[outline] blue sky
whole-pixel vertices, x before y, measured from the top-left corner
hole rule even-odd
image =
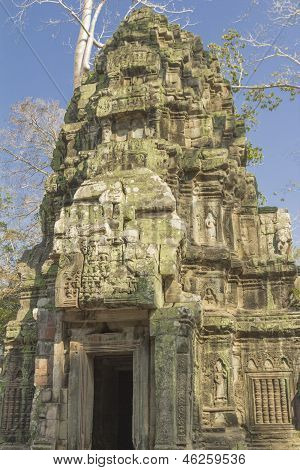
[[[3,127],[11,104],[28,96],[59,100],[63,108],[72,95],[73,51],[67,43],[74,44],[77,32],[76,26],[66,23],[57,28],[46,26],[46,19],[58,17],[59,10],[52,6],[34,7],[28,16],[23,31],[24,37],[7,17],[5,7],[12,15],[15,11],[11,0],[0,0],[0,58],[1,64],[0,127]],[[248,135],[253,144],[263,148],[265,160],[262,166],[248,169],[256,175],[260,191],[267,197],[267,204],[288,208],[294,222],[294,243],[300,247],[300,134],[299,130],[300,118],[299,96],[293,103],[287,99],[275,112],[260,112],[258,127]],[[182,0],[182,4],[195,8],[191,21],[196,24],[187,28],[201,36],[205,47],[210,42],[220,42],[221,35],[229,28],[239,28],[245,32],[255,28],[258,24],[266,22],[265,11],[271,1],[265,0],[256,5],[250,0]],[[286,29],[281,31],[278,40],[288,45],[294,45],[299,32]],[[122,11],[130,2],[126,0],[111,0],[114,13],[118,7]],[[262,66],[258,72],[252,76],[252,81],[259,81],[269,69]],[[121,16],[114,14],[111,29],[115,28]],[[278,36],[278,30],[269,32],[273,39]],[[240,16],[247,12],[250,14],[240,21]],[[299,187],[290,191],[293,182]]]

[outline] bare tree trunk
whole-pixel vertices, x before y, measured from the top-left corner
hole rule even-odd
[[[82,73],[85,71],[89,71],[90,69],[90,60],[92,49],[92,48],[94,41],[95,28],[97,23],[98,18],[103,7],[106,2],[106,0],[101,0],[98,5],[96,9],[90,25],[90,30],[89,28],[90,35],[88,38],[83,58],[82,65]]]
[[[74,1],[68,0],[13,0],[14,4],[19,10],[13,21],[18,20],[22,25],[26,11],[36,5],[52,4],[57,6],[71,18],[71,21],[78,24],[80,29],[76,44],[74,58],[74,71],[73,76],[74,90],[81,85],[82,78],[84,71],[90,70],[90,60],[93,45],[100,49],[102,48],[104,44],[95,39],[95,30],[99,16],[105,4],[109,4],[109,0],[78,0]],[[124,17],[125,18],[136,8],[140,6],[147,6],[153,8],[155,12],[169,14],[180,14],[191,13],[193,9],[184,8],[177,10],[174,4],[183,0],[166,1],[158,0],[131,0],[131,5]],[[77,11],[78,1],[80,4],[79,12]],[[0,0],[0,5],[3,2]]]
[[[84,26],[84,29],[81,25],[76,45],[74,63],[74,89],[80,86],[81,82],[83,61],[84,56],[89,36],[87,32],[90,30],[92,15],[93,4],[93,0],[83,0],[82,15],[81,21]]]

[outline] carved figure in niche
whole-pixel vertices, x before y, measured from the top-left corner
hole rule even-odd
[[[109,120],[105,120],[102,124],[102,143],[109,143],[111,140],[112,135],[111,124]]]
[[[237,173],[233,170],[230,170],[224,181],[224,194],[227,200],[233,200],[235,195],[235,190],[238,184],[239,180]],[[245,185],[246,187],[246,182]]]
[[[227,372],[223,363],[219,358],[215,365],[214,370],[214,382],[215,386],[214,393],[214,400],[215,404],[223,404],[227,403],[228,396],[227,387],[227,380],[228,382]]]
[[[238,198],[238,199],[242,199],[245,197],[247,189],[247,185],[243,178],[242,177],[238,177],[237,179],[237,183],[234,189],[234,196]]]
[[[191,270],[188,270],[183,279],[183,290],[186,292],[199,293],[200,289],[200,281],[197,277],[196,273]]]
[[[247,186],[245,198],[249,203],[254,202],[254,203],[256,202],[257,194],[255,178],[252,176],[248,176],[247,181]]]
[[[288,255],[290,251],[291,243],[291,233],[289,227],[279,229],[276,233],[276,243],[277,253],[281,255]]]
[[[242,222],[241,231],[241,241],[244,253],[244,255],[249,256],[253,256],[257,255],[258,246],[257,237],[257,229],[254,221],[250,219],[246,219]]]
[[[216,220],[212,212],[209,212],[205,220],[205,225],[208,243],[209,242],[211,243],[216,241],[217,237]]]
[[[88,140],[87,144],[88,146],[87,150],[94,149],[96,146],[98,142],[98,133],[99,131],[98,126],[95,125],[95,124],[90,126],[88,136]]]
[[[217,304],[217,299],[215,294],[212,288],[207,288],[205,291],[204,299],[205,303],[209,306],[216,306]]]
[[[208,111],[210,103],[210,88],[208,84],[205,84],[201,99],[202,101],[203,106],[206,111]]]

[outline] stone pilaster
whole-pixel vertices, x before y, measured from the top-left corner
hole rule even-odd
[[[151,335],[155,337],[155,348],[154,352],[155,374],[156,414],[155,449],[162,449],[191,448],[192,444],[193,398],[193,386],[192,375],[194,360],[194,354],[193,341],[199,313],[195,304],[191,307],[181,306],[157,310],[151,320]]]

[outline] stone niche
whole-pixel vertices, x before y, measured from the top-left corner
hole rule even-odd
[[[24,254],[19,267],[22,289],[18,317],[7,326],[0,392],[0,448],[67,449],[299,449],[300,409],[300,342],[299,279],[292,255],[291,223],[285,209],[258,207],[256,180],[246,169],[245,131],[243,122],[235,115],[230,84],[221,76],[218,60],[204,50],[200,39],[147,8],[141,8],[131,13],[95,59],[94,70],[85,76],[70,102],[52,160],[53,172],[47,180],[41,210],[43,242]]]

